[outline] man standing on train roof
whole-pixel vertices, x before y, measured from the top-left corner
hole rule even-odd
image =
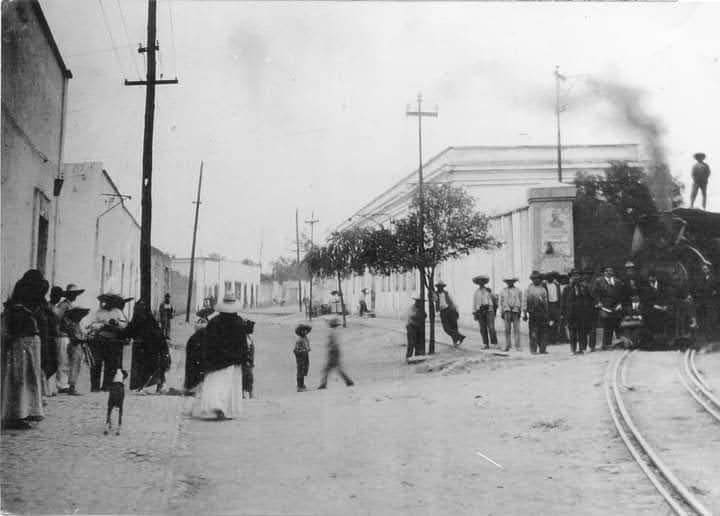
[[[709,166],[704,161],[706,157],[705,153],[700,152],[695,154],[693,156],[697,162],[692,166],[692,174],[693,184],[691,192],[690,208],[693,208],[697,195],[699,189],[702,194],[702,209],[706,210],[706,200],[708,180],[711,172]]]

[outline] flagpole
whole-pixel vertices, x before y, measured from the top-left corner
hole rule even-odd
[[[560,117],[560,82],[561,76],[559,72],[559,66],[556,66],[555,71],[556,93],[556,113],[557,135],[557,165],[558,181],[563,182],[562,173],[562,159],[561,140]]]

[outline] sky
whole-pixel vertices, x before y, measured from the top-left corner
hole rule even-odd
[[[158,0],[159,76],[179,79],[179,85],[158,85],[155,119],[153,182],[153,245],[178,256],[190,255],[195,199],[200,162],[205,162],[197,246],[200,254],[214,252],[237,259],[262,257],[264,268],[274,257],[294,254],[295,212],[299,208],[301,229],[314,212],[316,241],[362,206],[418,166],[417,119],[405,116],[406,107],[421,91],[428,108],[438,107],[439,116],[423,122],[425,160],[450,146],[555,144],[555,66],[569,78],[561,84],[563,144],[648,143],[642,132],[626,120],[627,103],[657,130],[655,142],[674,173],[689,186],[694,152],[706,152],[709,165],[719,162],[710,180],[709,209],[720,212],[720,37],[716,36],[720,5],[708,3],[600,3],[266,2]],[[102,160],[139,220],[145,88],[124,86],[123,79],[144,79],[145,60],[136,47],[146,39],[147,2],[139,0],[41,0],[63,58],[73,74],[69,87],[65,161]],[[592,88],[596,84],[611,84],[612,89]]]

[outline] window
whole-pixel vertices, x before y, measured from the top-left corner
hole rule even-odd
[[[408,274],[406,273],[404,273],[402,277],[403,281],[402,280],[403,285],[402,289],[403,291],[407,291],[408,283]]]
[[[227,294],[231,294],[232,292],[232,282],[227,281],[225,282],[224,283],[224,293]]]
[[[125,264],[121,262],[121,266],[120,287],[120,294],[122,295],[124,294],[125,274]]]
[[[241,295],[241,283],[239,282],[235,282],[234,286],[234,290],[235,298],[239,300]]]
[[[39,190],[35,188],[34,209],[34,219],[38,224],[32,226],[32,243],[33,247],[31,257],[34,261],[35,268],[45,275],[46,273],[49,227],[49,216],[50,200]]]

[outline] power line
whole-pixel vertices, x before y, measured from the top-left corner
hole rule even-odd
[[[119,0],[116,0],[119,12],[120,12],[121,20],[124,31],[128,45],[128,50],[131,61],[135,68],[138,78],[142,79],[142,76],[136,61],[132,50],[133,46],[131,44],[129,37],[125,18],[124,13],[120,5]]]
[[[175,75],[177,76],[178,73],[177,68],[177,56],[174,38],[174,32],[173,9],[172,5],[173,0],[168,0],[167,5],[168,5],[170,25],[170,36],[172,52],[173,60],[173,64],[175,68]]]
[[[117,46],[112,35],[109,24],[106,11],[103,5],[102,0],[98,0],[102,14],[104,22],[105,27],[110,39],[113,53],[120,69],[121,75],[125,75],[125,73],[117,51]]]

